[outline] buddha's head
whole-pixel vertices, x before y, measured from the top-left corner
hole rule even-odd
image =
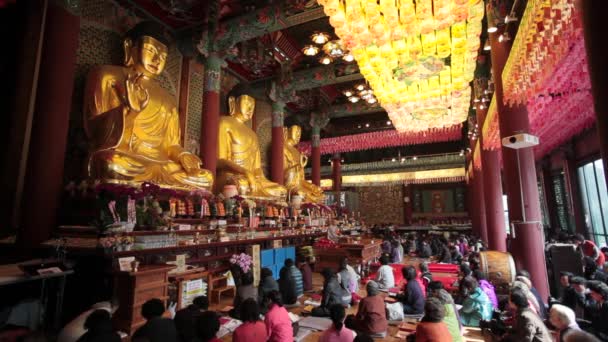
[[[297,125],[294,125],[289,128],[289,138],[290,142],[294,145],[299,143],[301,138],[301,127]]]
[[[134,68],[140,73],[150,78],[154,78],[162,73],[166,63],[168,52],[169,40],[166,38],[164,29],[158,24],[154,22],[145,21],[138,24],[127,32],[123,45],[125,56],[125,65]]]
[[[255,109],[255,99],[251,96],[247,94],[247,90],[246,86],[242,85],[238,85],[229,93],[228,100],[228,106],[229,114],[236,119],[242,122],[246,122],[251,119],[254,113]]]

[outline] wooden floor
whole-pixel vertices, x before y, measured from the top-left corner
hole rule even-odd
[[[473,341],[475,342],[484,341],[481,332],[478,328],[465,328],[465,334],[464,332],[465,341]],[[396,325],[389,325],[387,337],[383,339],[374,339],[377,341],[403,341],[393,336],[397,335],[398,329]],[[320,294],[323,287],[323,281],[322,276],[318,273],[313,273],[313,285],[314,293]],[[210,304],[210,310],[219,311],[223,308],[229,305],[232,305],[232,299],[225,298],[218,304]],[[304,307],[303,302],[309,298],[310,293],[305,293],[303,297],[300,300],[301,306],[287,310],[299,315]],[[307,342],[317,342],[322,332],[313,332],[302,341]],[[416,265],[422,260],[417,258],[406,258],[402,263],[409,265]],[[358,307],[356,304],[346,310],[347,314],[356,314]],[[360,285],[358,293],[361,297],[366,297],[365,285]],[[227,335],[222,338],[222,341],[232,341],[231,335]]]

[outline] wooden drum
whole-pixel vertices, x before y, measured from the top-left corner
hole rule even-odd
[[[484,251],[480,253],[480,268],[487,280],[491,282],[495,286],[497,293],[507,294],[508,292],[510,284],[515,280],[516,274],[516,270],[514,261],[510,253],[495,251]]]

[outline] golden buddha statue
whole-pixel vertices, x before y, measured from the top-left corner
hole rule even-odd
[[[324,197],[323,190],[319,187],[305,180],[305,174],[304,169],[308,160],[307,156],[300,153],[296,146],[299,142],[301,137],[301,126],[294,125],[288,128],[284,126],[284,172],[285,186],[292,195],[296,193],[301,196],[308,202],[320,203]]]
[[[255,99],[247,94],[239,93],[240,86],[237,86],[228,97],[228,104],[229,116],[221,116],[219,124],[218,145],[218,156],[216,190],[221,191],[226,184],[236,185],[240,194],[252,197],[261,197],[283,199],[287,196],[285,187],[266,179],[261,168],[261,160],[260,149],[256,133],[245,124],[252,117],[255,107]]]
[[[209,189],[213,182],[213,175],[207,170],[201,169],[201,161],[199,157],[183,149],[180,145],[180,129],[179,116],[174,97],[161,87],[156,78],[163,71],[167,58],[169,41],[165,38],[162,28],[151,22],[142,22],[129,31],[124,41],[125,66],[102,65],[96,67],[88,73],[85,90],[84,113],[85,130],[91,142],[91,152],[88,164],[89,176],[106,181],[130,184],[136,184],[147,181],[163,186],[186,189]]]

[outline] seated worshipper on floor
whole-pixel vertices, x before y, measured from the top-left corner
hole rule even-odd
[[[608,341],[608,285],[598,281],[589,281],[588,286],[591,296],[595,301],[595,305],[591,311],[591,327],[588,331],[592,333],[603,341]]]
[[[295,293],[297,298],[301,297],[304,294],[302,273],[300,271],[295,265],[293,259],[287,258],[284,262],[284,267],[280,271],[281,278],[284,270],[292,277],[295,283]],[[288,303],[285,301],[286,305]]]
[[[340,283],[341,283],[342,287],[348,290],[353,298],[353,301],[357,302],[361,298],[355,293],[358,289],[357,282],[358,284],[358,277],[353,268],[348,264],[348,258],[343,258],[339,267],[338,275]]]
[[[234,332],[232,338],[232,342],[267,342],[268,337],[265,323],[260,320],[260,316],[258,304],[255,300],[249,298],[242,303],[240,316],[243,323]]]
[[[460,318],[463,325],[474,327],[479,327],[480,321],[483,320],[489,320],[492,318],[493,308],[492,304],[487,296],[478,285],[478,282],[473,277],[469,276],[463,279],[462,283],[462,295],[464,299],[463,302],[462,307],[459,311]]]
[[[590,257],[584,257],[583,261],[584,277],[588,280],[595,280],[600,281],[605,283],[608,281],[608,277],[597,265],[594,260]]]
[[[380,258],[380,262],[382,266],[378,269],[375,281],[377,282],[380,287],[380,291],[387,291],[391,288],[395,287],[395,284],[393,270],[389,265],[389,257],[383,254]]]
[[[312,291],[313,290],[312,281],[312,272],[313,266],[315,262],[315,257],[313,256],[307,256],[305,262],[301,263],[299,268],[302,275],[303,288],[304,292]]]
[[[386,332],[388,327],[388,322],[386,316],[386,312],[384,302],[384,298],[378,294],[380,294],[379,285],[373,280],[368,282],[366,286],[367,296],[360,301],[356,315],[349,315],[346,321],[346,326],[358,332],[362,332],[368,334],[377,334]]]
[[[574,311],[568,307],[560,304],[552,304],[549,314],[549,321],[555,328],[557,332],[557,337],[556,342],[564,342],[564,337],[569,331],[574,330],[578,330],[580,329],[577,323]]]
[[[92,312],[86,319],[84,326],[87,332],[76,341],[81,342],[120,342],[121,340],[120,335],[114,331],[110,314],[107,310],[99,309]]]
[[[438,254],[436,257],[437,262],[440,263],[448,263],[446,264],[452,263],[451,253],[449,249],[447,240],[443,237],[438,238],[439,243],[438,247],[439,249]]]
[[[425,288],[428,288],[428,284],[432,281],[433,281],[432,273],[429,271],[429,267],[427,262],[421,262],[419,265],[420,274],[420,278]]]
[[[448,248],[450,249],[450,254],[452,261],[452,263],[456,264],[460,264],[462,262],[463,258],[463,256],[460,251],[457,245],[452,245]]]
[[[417,342],[444,342],[452,341],[452,337],[447,327],[443,321],[445,314],[445,309],[443,304],[436,298],[430,298],[426,300],[424,307],[424,315],[421,321],[416,325],[415,340]]]
[[[75,318],[63,327],[59,334],[57,338],[57,342],[75,342],[82,336],[86,333],[86,328],[85,330],[84,324],[89,315],[93,312],[100,309],[108,311],[112,315],[118,308],[118,302],[103,301],[95,304],[88,310],[82,313]]]
[[[533,285],[531,280],[532,278],[527,270],[521,269],[516,274],[516,280],[525,282],[529,289],[536,299],[539,306],[539,312],[538,312],[540,316],[543,320],[548,318],[548,311],[544,300],[538,291]],[[524,279],[519,278],[524,276]]]
[[[216,336],[220,328],[220,324],[219,315],[212,311],[208,311],[201,313],[197,320],[197,342],[222,342]]]
[[[329,316],[332,322],[332,325],[329,329],[325,330],[318,340],[320,342],[353,342],[353,341],[357,334],[355,332],[344,326],[345,312],[345,307],[339,304],[335,304],[329,307],[330,314]]]
[[[236,295],[233,301],[233,308],[229,313],[231,317],[239,319],[240,311],[240,304],[247,299],[252,298],[257,302],[258,298],[258,292],[257,288],[253,284],[254,280],[252,272],[242,273],[241,280],[241,285],[237,287]]]
[[[293,330],[292,323],[287,310],[283,306],[281,295],[278,291],[273,291],[268,294],[268,310],[264,320],[268,337],[268,342],[276,342],[293,341]]]
[[[512,289],[509,298],[509,307],[516,313],[513,326],[503,338],[503,341],[514,342],[551,342],[553,341],[550,333],[540,317],[530,309],[527,296],[519,289]]]
[[[496,310],[498,307],[498,299],[495,290],[494,286],[488,281],[485,278],[482,271],[476,270],[471,274],[478,282],[479,286],[482,290],[489,298],[493,306]]]
[[[260,271],[260,281],[258,289],[258,300],[260,308],[261,313],[265,313],[266,311],[265,305],[267,296],[271,291],[279,291],[279,285],[273,276],[272,271],[268,268],[263,267]]]
[[[296,304],[298,299],[296,287],[296,281],[287,268],[283,267],[279,273],[279,277],[280,277],[278,282],[279,286],[279,290],[282,296],[282,300],[285,305],[292,305]]]
[[[386,239],[382,242],[381,246],[382,254],[385,255],[389,255],[389,257],[392,253],[392,245],[388,239]]]
[[[425,297],[419,282],[416,279],[416,269],[412,266],[408,266],[401,269],[404,277],[407,282],[403,293],[396,296],[396,299],[403,304],[403,310],[405,315],[418,315],[424,313],[424,309]]]
[[[336,274],[330,268],[324,268],[321,273],[324,279],[324,283],[322,295],[321,305],[313,309],[311,313],[312,316],[321,317],[328,317],[330,312],[329,311],[330,305],[339,304],[346,307],[351,303],[352,297],[349,291],[343,288],[340,283]]]
[[[601,251],[595,244],[592,240],[586,240],[582,234],[576,234],[574,238],[574,243],[577,247],[577,249],[583,257],[590,257],[596,264],[601,270],[606,262],[605,255]]]
[[[452,341],[457,342],[463,341],[462,328],[457,308],[451,295],[445,290],[442,282],[438,281],[434,281],[428,284],[428,298],[438,298],[444,306],[445,314],[443,321],[446,325],[452,337]]]
[[[418,254],[419,257],[424,258],[429,258],[433,255],[431,247],[427,241],[425,239],[423,242],[422,240],[422,245],[420,250]]]
[[[142,305],[141,314],[146,320],[145,324],[135,331],[131,339],[134,342],[178,342],[178,334],[174,323],[172,319],[162,317],[165,311],[165,307],[163,303],[160,299],[155,298],[149,300]]]
[[[391,262],[394,263],[401,263],[401,262],[403,258],[403,248],[396,238],[391,241]]]
[[[180,342],[196,342],[196,322],[201,313],[208,310],[209,302],[207,296],[197,296],[189,306],[176,312],[174,319],[174,322],[178,335]]]

